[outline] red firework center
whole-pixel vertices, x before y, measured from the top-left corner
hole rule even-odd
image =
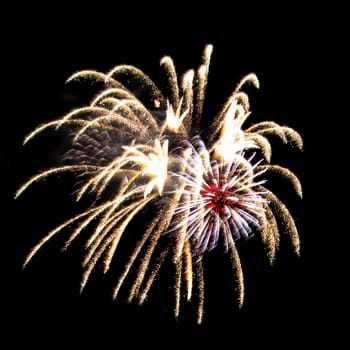
[[[218,183],[214,181],[215,182],[211,182],[201,194],[206,208],[214,211],[216,215],[218,215],[221,219],[225,220],[230,214],[230,209],[232,210],[235,205],[239,200],[235,193],[231,188],[227,188],[227,183],[223,182],[222,181]]]

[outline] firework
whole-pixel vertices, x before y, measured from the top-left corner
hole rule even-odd
[[[26,143],[47,129],[69,130],[71,149],[63,156],[63,163],[31,178],[18,189],[16,198],[35,183],[52,175],[63,173],[74,173],[80,186],[76,194],[77,202],[83,197],[93,198],[93,204],[46,234],[31,250],[24,261],[24,268],[43,245],[58,234],[69,233],[63,248],[68,248],[77,237],[84,234],[86,238],[81,287],[83,291],[94,269],[101,265],[104,273],[110,270],[113,261],[118,262],[118,250],[124,237],[128,235],[134,222],[147,213],[147,225],[135,242],[124,266],[116,278],[112,298],[117,298],[123,288],[127,290],[127,299],[141,304],[146,300],[151,288],[165,261],[170,261],[174,268],[174,315],[178,318],[182,303],[194,302],[197,310],[196,316],[198,324],[202,322],[204,313],[205,279],[204,261],[207,252],[219,246],[225,249],[235,271],[238,305],[242,306],[244,299],[243,273],[236,242],[260,233],[270,263],[274,261],[279,244],[281,227],[287,233],[297,255],[300,251],[298,233],[294,220],[284,203],[266,186],[268,172],[273,171],[288,179],[298,195],[302,196],[301,185],[296,175],[287,168],[271,163],[270,135],[302,149],[302,137],[294,130],[271,121],[258,122],[245,129],[244,124],[251,112],[248,96],[244,89],[247,83],[259,88],[259,81],[255,74],[249,74],[240,81],[212,122],[207,137],[201,131],[201,121],[213,45],[206,45],[199,68],[178,76],[172,58],[167,56],[160,60],[168,85],[167,94],[163,94],[150,77],[134,66],[118,65],[106,73],[89,70],[80,71],[72,75],[67,81],[88,80],[101,83],[103,87],[88,106],[75,109],[57,120],[40,125],[25,138]],[[141,89],[147,93],[146,103],[136,91]],[[146,107],[151,99],[152,107]]]

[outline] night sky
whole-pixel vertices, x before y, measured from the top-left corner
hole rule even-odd
[[[12,40],[9,58],[12,73],[9,85],[11,103],[8,124],[2,131],[1,163],[5,201],[3,208],[5,243],[2,250],[6,257],[5,284],[6,323],[17,336],[11,338],[13,344],[37,344],[43,346],[76,344],[87,345],[96,340],[103,346],[119,349],[121,341],[127,341],[128,347],[152,345],[166,348],[171,344],[180,346],[213,344],[218,349],[239,344],[248,345],[255,341],[263,345],[270,344],[277,347],[284,342],[298,344],[306,339],[312,344],[323,335],[311,329],[311,325],[322,326],[326,304],[320,288],[319,242],[306,223],[309,216],[311,176],[308,171],[312,142],[308,121],[316,104],[309,94],[310,82],[317,74],[314,63],[318,34],[306,25],[307,19],[301,15],[288,22],[284,17],[258,18],[260,22],[233,21],[219,27],[203,21],[201,25],[187,26],[180,20],[175,29],[173,21],[134,18],[131,13],[117,14],[125,23],[114,21],[111,14],[104,19],[101,12],[96,20],[91,11],[90,16],[70,17],[68,8],[66,15],[57,19],[38,17],[39,29],[34,29],[32,20],[25,20],[19,35]],[[174,320],[167,294],[168,286],[157,288],[143,307],[111,300],[108,278],[96,273],[82,295],[78,294],[83,250],[77,243],[62,254],[60,250],[65,237],[59,236],[41,250],[23,272],[20,265],[30,248],[49,230],[69,217],[77,210],[72,193],[72,177],[52,178],[34,186],[15,201],[13,197],[16,190],[28,177],[52,165],[62,146],[58,137],[44,136],[22,147],[23,137],[39,124],[58,118],[70,110],[89,102],[89,89],[82,90],[80,95],[64,82],[75,71],[89,69],[105,72],[117,64],[128,63],[140,68],[156,82],[160,76],[159,60],[165,55],[172,56],[178,73],[198,66],[204,46],[210,43],[214,46],[209,73],[204,120],[209,122],[244,75],[255,71],[261,84],[260,90],[248,89],[252,112],[251,121],[270,120],[292,127],[300,133],[306,143],[303,153],[274,141],[272,162],[288,167],[298,175],[304,188],[304,200],[299,200],[286,182],[276,179],[274,190],[291,211],[299,231],[301,242],[301,257],[295,257],[287,237],[283,236],[275,265],[269,266],[258,236],[240,248],[246,287],[244,307],[240,310],[236,307],[231,275],[221,264],[224,259],[220,252],[215,252],[208,258],[207,299],[203,326],[197,326],[190,306],[185,308],[178,322]]]

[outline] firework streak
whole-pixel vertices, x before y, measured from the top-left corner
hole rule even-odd
[[[18,189],[16,197],[35,183],[51,175],[70,172],[78,177],[80,186],[76,194],[77,202],[83,197],[93,197],[93,205],[52,230],[34,246],[24,261],[24,268],[43,245],[62,231],[69,231],[70,235],[65,242],[65,249],[81,234],[86,234],[81,291],[85,286],[95,267],[102,265],[104,273],[110,269],[112,261],[116,260],[122,237],[127,236],[133,224],[147,213],[147,224],[133,245],[124,267],[117,277],[113,290],[113,298],[117,298],[121,290],[127,286],[128,301],[144,302],[165,261],[170,261],[174,268],[174,315],[178,318],[181,304],[195,301],[197,322],[202,323],[204,311],[205,283],[204,261],[206,253],[217,247],[223,247],[235,272],[238,304],[242,306],[244,298],[243,272],[236,243],[258,233],[265,247],[269,261],[273,263],[279,244],[281,227],[287,233],[296,253],[300,252],[299,237],[295,223],[285,204],[265,186],[268,173],[274,172],[288,179],[298,195],[302,196],[301,185],[296,175],[287,168],[270,163],[271,147],[268,137],[272,135],[302,150],[302,137],[294,130],[271,121],[262,121],[244,129],[244,123],[251,113],[248,96],[243,90],[247,83],[259,88],[259,82],[255,74],[249,74],[240,81],[213,121],[206,136],[201,135],[201,121],[206,89],[212,45],[206,45],[198,70],[190,70],[178,78],[172,58],[165,55],[160,61],[168,84],[166,97],[146,74],[134,66],[118,65],[105,74],[91,70],[80,71],[72,75],[67,81],[90,80],[104,86],[88,106],[76,109],[57,120],[40,125],[25,138],[24,143],[50,128],[68,130],[71,137],[71,148],[63,157],[64,163],[49,169],[31,178]],[[147,102],[152,101],[153,107],[149,109],[135,91],[147,91]]]

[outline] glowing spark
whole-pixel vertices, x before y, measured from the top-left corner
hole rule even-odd
[[[64,154],[60,165],[33,176],[17,190],[16,199],[34,184],[50,176],[65,173],[75,173],[80,186],[76,193],[76,199],[91,198],[93,205],[54,228],[35,245],[24,260],[24,268],[44,245],[59,234],[71,230],[64,244],[64,250],[78,237],[86,233],[86,254],[83,260],[81,292],[85,287],[94,269],[101,265],[104,274],[110,270],[112,262],[117,259],[132,225],[147,217],[147,223],[135,241],[124,267],[116,279],[113,290],[113,299],[125,291],[129,302],[144,303],[165,261],[170,260],[174,268],[174,317],[179,318],[183,303],[196,302],[198,324],[203,321],[205,302],[206,252],[223,246],[231,262],[235,275],[238,305],[242,306],[244,299],[244,283],[242,266],[236,242],[259,234],[266,248],[268,260],[273,264],[279,245],[281,227],[287,233],[296,253],[300,254],[300,242],[296,225],[286,206],[267,186],[268,174],[273,172],[288,180],[298,195],[302,198],[302,187],[298,178],[291,170],[271,162],[272,148],[268,138],[272,135],[302,150],[303,142],[298,132],[286,126],[282,126],[272,121],[263,121],[245,128],[244,123],[251,114],[248,95],[242,90],[248,82],[259,88],[258,78],[253,72],[242,78],[219,112],[214,117],[207,136],[201,136],[201,124],[213,45],[206,45],[198,69],[191,69],[178,77],[173,60],[168,56],[163,57],[160,63],[165,72],[169,93],[166,97],[149,76],[136,67],[120,64],[106,73],[86,70],[73,74],[67,82],[88,79],[105,83],[105,88],[93,98],[90,105],[78,108],[58,119],[39,126],[25,137],[24,144],[48,129],[55,131],[61,128],[68,131],[72,148]],[[146,93],[140,96],[140,89]]]
[[[182,124],[183,119],[184,119],[188,112],[188,110],[185,110],[181,115],[182,100],[181,100],[176,110],[176,112],[174,112],[173,106],[169,104],[169,101],[167,101],[166,120],[166,125],[169,130],[175,132],[173,133],[177,133],[179,129]]]
[[[255,148],[259,148],[253,141],[245,138],[244,132],[242,129],[242,124],[244,120],[248,117],[249,113],[245,113],[245,111],[240,104],[238,104],[235,98],[230,105],[228,110],[225,115],[220,137],[214,147],[215,149],[215,157],[223,157],[224,162],[230,162],[234,156],[242,150],[246,150]]]

